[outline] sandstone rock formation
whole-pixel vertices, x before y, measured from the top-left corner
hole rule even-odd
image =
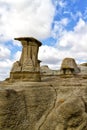
[[[15,38],[15,40],[17,40],[21,41],[21,43],[23,47],[21,56],[20,60],[15,62],[13,65],[10,75],[10,80],[20,80],[18,79],[22,80],[35,81],[39,81],[41,80],[40,75],[40,60],[38,60],[38,54],[39,46],[41,46],[41,42],[40,42],[34,38],[28,37],[22,37],[20,38]]]
[[[85,105],[83,101],[80,97],[76,97],[75,95],[72,96],[68,98],[70,99],[67,99],[59,104],[55,106],[55,108],[53,110],[48,116],[45,123],[41,126],[40,130],[48,130],[49,127],[49,130],[54,130],[52,129],[57,130],[82,130],[82,129],[86,130],[87,128],[87,113],[85,112],[85,108],[84,104]]]
[[[80,76],[82,75],[72,75],[68,78],[66,78],[61,75],[59,76],[54,76],[49,77],[49,79],[42,80],[41,82],[30,82],[16,81],[11,83],[6,81],[0,84],[0,130],[87,130],[87,77],[86,75]]]
[[[46,65],[44,65],[40,67],[41,76],[45,76],[43,77],[48,76],[59,75],[60,73],[60,71],[58,70],[52,70]]]
[[[79,65],[80,71],[81,69],[81,74],[84,74],[82,75],[87,74],[87,63],[83,63]]]
[[[31,39],[31,38],[27,39],[23,38],[23,45],[26,46],[27,43],[27,48],[25,47],[23,49],[21,57],[19,61],[15,62],[11,71],[10,79],[4,81],[0,83],[0,130],[87,130],[87,74],[85,73],[81,73],[78,75],[74,75],[72,74],[77,73],[78,68],[74,60],[72,59],[68,59],[69,63],[65,62],[63,63],[67,63],[63,66],[61,67],[67,66],[69,66],[64,69],[71,71],[67,74],[71,74],[69,76],[65,76],[63,75],[67,72],[64,72],[62,76],[61,74],[56,75],[54,74],[45,78],[42,78],[41,82],[38,82],[38,80],[36,80],[36,76],[38,79],[39,71],[39,62],[37,58],[37,55],[33,56],[33,54],[37,54],[38,51],[35,51],[37,47],[38,46],[42,44],[37,44],[35,39]],[[46,68],[45,69],[46,73],[48,73],[49,68],[46,66],[42,68]],[[30,49],[34,45],[35,49],[35,50],[34,50]],[[30,74],[32,80],[28,79]],[[24,59],[25,55],[27,58],[27,60]],[[13,82],[9,82],[10,80],[15,81]],[[32,46],[32,42],[36,42],[33,44]],[[38,72],[38,75],[36,75],[36,72]],[[32,74],[34,76],[31,76],[31,72]],[[24,80],[24,78],[27,79],[27,80]],[[33,51],[28,51],[31,50]],[[28,54],[25,53],[27,52]],[[43,69],[41,70],[44,71]]]
[[[61,69],[61,73],[64,74],[75,74],[81,71],[80,70],[79,68],[78,68],[76,63],[74,59],[72,58],[65,58],[62,62]]]

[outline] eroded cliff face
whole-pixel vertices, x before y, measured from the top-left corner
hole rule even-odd
[[[41,43],[35,39],[30,37],[26,38],[22,37],[24,38],[19,38],[15,39],[21,41],[23,46],[22,53],[20,60],[15,62],[13,65],[9,78],[1,83],[0,84],[0,130],[87,130],[87,74],[83,72],[83,73],[78,74],[78,69],[80,70],[77,66],[74,60],[75,59],[69,58],[65,59],[61,68],[61,69],[63,73],[62,74],[58,72],[50,70],[47,66],[44,67],[40,69],[40,61],[37,56],[39,47]],[[83,66],[81,69],[84,70]]]
[[[4,130],[20,129],[25,128],[26,130],[27,124],[26,125],[23,123],[24,121],[27,122],[27,112],[26,105],[25,96],[22,91],[15,92],[17,91],[11,89],[7,89],[5,90],[1,90],[0,93],[0,129],[2,130],[6,129]]]
[[[9,83],[6,81],[1,84],[0,85],[0,130],[87,130],[87,76],[85,75],[65,75],[67,76],[62,75],[60,76],[54,76],[49,77],[46,79],[42,80],[42,82],[17,82]]]

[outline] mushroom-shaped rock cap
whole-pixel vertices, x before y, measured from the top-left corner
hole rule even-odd
[[[77,65],[74,59],[72,58],[65,58],[62,62],[61,69],[73,69],[77,68]]]
[[[14,40],[24,41],[24,40],[28,42],[31,41],[29,42],[34,42],[40,46],[42,45],[42,43],[36,39],[32,37],[20,37],[18,38],[14,38]]]

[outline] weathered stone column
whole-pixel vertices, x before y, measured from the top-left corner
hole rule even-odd
[[[22,46],[23,46],[22,50],[22,54],[20,60],[21,65],[23,65],[24,64],[26,59],[27,59],[27,50],[28,52],[27,46],[27,42],[25,41],[21,41]]]
[[[34,38],[30,37],[22,37],[20,38],[15,38],[15,40],[17,40],[21,41],[22,47],[23,47],[22,49],[22,53],[19,61],[15,62],[13,66],[11,72],[11,76],[9,76],[13,79],[20,79],[24,80],[25,79],[31,81],[35,81],[33,80],[38,81],[40,81],[40,60],[38,60],[38,54],[39,46],[40,46],[43,44]]]

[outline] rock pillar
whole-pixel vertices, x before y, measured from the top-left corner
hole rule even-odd
[[[38,56],[39,46],[43,45],[42,44],[42,43],[34,38],[28,37],[23,37],[19,38],[15,38],[15,40],[19,40],[21,43],[23,48],[22,49],[22,53],[19,61],[16,61],[13,65],[10,75],[11,79],[16,79],[14,78],[19,79],[31,81],[40,81],[40,60],[38,60]]]
[[[73,58],[65,58],[62,62],[61,67],[61,71],[60,69],[61,74],[76,74],[80,72],[80,70],[75,61]]]

